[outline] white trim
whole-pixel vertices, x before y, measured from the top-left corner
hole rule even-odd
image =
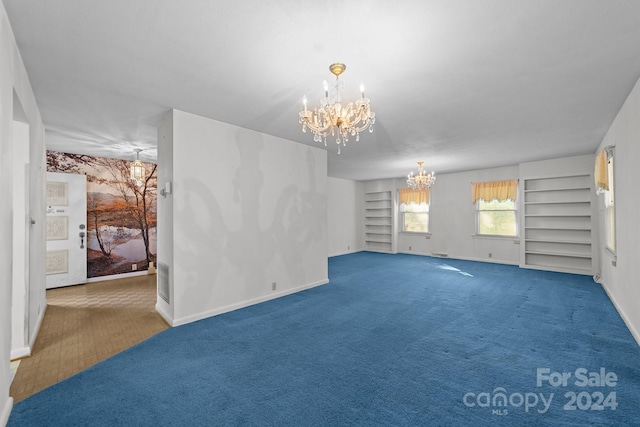
[[[328,255],[329,258],[337,256],[345,255],[355,253],[362,252],[362,250],[349,250],[351,251],[346,251],[333,254]]]
[[[46,312],[47,306],[45,299],[44,309],[42,309],[36,323],[34,330],[30,338],[28,345],[22,348],[17,349],[13,349],[10,354],[10,360],[14,360],[23,358],[31,356],[31,350],[34,346]]]
[[[587,270],[582,270],[570,267],[546,266],[527,264],[519,264],[520,268],[527,269],[543,271],[556,272],[573,274],[578,275],[594,276],[596,274],[593,269]]]
[[[31,347],[27,346],[17,349],[12,349],[10,355],[10,360],[13,361],[19,359],[20,359],[31,356]]]
[[[596,282],[599,283],[605,291],[607,295],[611,301],[630,332],[634,338],[637,344],[640,346],[640,331],[637,330],[631,322],[628,317],[625,313],[622,308],[617,302],[613,295],[609,290],[606,284],[601,281]]]
[[[472,234],[471,237],[475,239],[484,239],[503,240],[501,241],[508,240],[514,240],[514,243],[519,244],[520,242],[520,236],[516,235],[511,236],[509,235],[499,235],[479,234]]]
[[[512,261],[500,260],[492,258],[491,259],[485,258],[463,257],[449,257],[451,258],[468,261],[482,262],[487,263],[510,265],[519,266],[519,261]]]
[[[33,348],[41,327],[46,312],[47,306],[47,302],[45,299],[44,305],[44,309],[40,311],[40,314],[38,319],[37,320],[33,333],[30,338],[29,343],[29,348]]]
[[[608,247],[606,247],[602,249],[603,254],[604,254],[608,256],[611,260],[616,261],[617,261],[617,254]]]
[[[134,272],[117,274],[113,275],[95,277],[91,278],[87,278],[85,283],[88,283],[105,281],[124,278],[140,276],[148,274],[147,270],[140,270]]]
[[[430,232],[419,232],[403,231],[399,231],[399,234],[402,234],[408,236],[418,236],[423,237],[423,235],[426,239],[430,239],[432,235],[432,233]]]
[[[171,326],[177,326],[174,321],[172,317],[168,314],[160,304],[161,303],[156,303],[155,309],[166,322]]]
[[[493,259],[489,259],[468,257],[450,256],[442,257],[434,256],[430,253],[417,252],[413,251],[400,251],[397,253],[412,255],[424,256],[436,259],[452,259],[459,260],[480,262],[518,266],[520,264],[517,262],[509,261]]]
[[[11,413],[13,405],[13,398],[9,396],[6,401],[2,409],[2,412],[0,412],[0,426],[4,426],[8,423],[9,417]]]
[[[311,283],[294,288],[271,294],[229,305],[173,320],[172,326],[178,326],[197,321],[206,318],[222,314],[274,299],[295,293],[329,283],[328,278],[320,281]]]

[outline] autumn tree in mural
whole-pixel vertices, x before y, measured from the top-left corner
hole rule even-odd
[[[110,257],[113,250],[119,243],[126,243],[125,236],[111,233],[106,236],[105,226],[108,231],[110,226],[117,223],[121,224],[126,223],[126,219],[122,218],[121,212],[129,208],[124,201],[117,199],[111,199],[105,203],[105,198],[95,193],[88,193],[87,198],[87,215],[88,229],[94,231],[96,235],[96,239],[101,252],[106,257]],[[119,227],[116,229],[123,229],[123,227]]]
[[[88,242],[88,265],[89,277],[122,273],[132,271],[132,266],[136,264],[137,269],[146,269],[155,258],[155,248],[157,165],[150,163],[144,163],[146,175],[142,182],[137,183],[129,178],[131,162],[126,160],[90,156],[47,151],[47,170],[57,172],[80,173],[87,175],[87,228],[91,238]],[[134,244],[141,241],[142,245]]]
[[[111,212],[124,213],[124,223],[127,228],[140,230],[144,245],[147,264],[153,260],[149,247],[149,229],[156,226],[155,208],[152,212],[150,195],[154,195],[153,200],[155,200],[155,194],[157,186],[157,178],[156,173],[157,165],[153,164],[151,170],[146,170],[146,176],[140,185],[129,178],[130,162],[118,159],[98,158],[98,164],[107,172],[111,179],[101,178],[101,182],[107,183],[113,187],[121,198],[113,202],[109,207]]]

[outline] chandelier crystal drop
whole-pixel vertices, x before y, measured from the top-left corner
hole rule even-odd
[[[341,97],[341,92],[343,88],[343,82],[339,80],[339,76],[345,71],[346,65],[339,63],[333,63],[329,68],[331,72],[336,78],[330,93],[328,82],[323,82],[325,97],[320,100],[320,107],[308,110],[306,95],[303,99],[304,110],[299,113],[299,122],[302,126],[302,132],[306,132],[307,128],[311,130],[315,142],[324,142],[325,148],[327,144],[327,138],[334,139],[338,147],[338,154],[340,154],[340,146],[345,147],[350,137],[354,137],[357,142],[360,138],[359,134],[367,128],[372,134],[375,121],[375,113],[370,110],[370,100],[364,96],[364,85],[360,86],[361,98],[343,105]]]
[[[433,185],[436,180],[435,172],[426,173],[423,168],[423,163],[425,163],[421,161],[417,162],[419,166],[418,169],[418,173],[414,175],[413,171],[408,175],[407,179],[407,183],[410,188],[415,189],[424,189],[429,188]]]
[[[139,159],[139,154],[143,149],[135,149],[136,153],[136,160],[131,164],[130,171],[130,179],[135,182],[137,186],[141,186],[145,178],[146,172],[143,164]]]

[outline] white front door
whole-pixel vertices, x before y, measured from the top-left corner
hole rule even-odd
[[[87,278],[87,254],[86,247],[87,241],[86,218],[86,175],[77,174],[47,172],[47,200],[46,231],[47,235],[46,276],[46,289],[85,283]]]

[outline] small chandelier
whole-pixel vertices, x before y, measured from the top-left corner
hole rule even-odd
[[[131,164],[130,171],[130,179],[135,182],[137,186],[141,186],[145,178],[146,172],[143,164],[139,159],[139,154],[143,149],[135,149],[136,153],[136,160]]]
[[[346,65],[339,63],[330,64],[329,70],[337,77],[330,93],[327,81],[323,82],[325,97],[320,100],[320,107],[308,111],[306,95],[303,99],[304,110],[299,113],[299,121],[302,125],[302,131],[306,132],[308,127],[314,135],[314,142],[324,141],[325,148],[327,144],[327,137],[335,137],[335,141],[338,146],[338,154],[340,154],[340,145],[345,146],[351,135],[358,142],[360,132],[368,128],[369,132],[373,132],[373,125],[375,121],[375,113],[370,110],[369,99],[364,96],[364,86],[360,84],[361,97],[343,106],[340,93],[344,85],[338,78],[346,70]]]
[[[434,183],[436,179],[435,172],[427,173],[424,170],[422,166],[424,162],[420,161],[421,162],[417,162],[419,166],[418,168],[418,172],[415,176],[412,170],[408,176],[407,181],[408,186],[413,189],[423,189],[430,188]]]

